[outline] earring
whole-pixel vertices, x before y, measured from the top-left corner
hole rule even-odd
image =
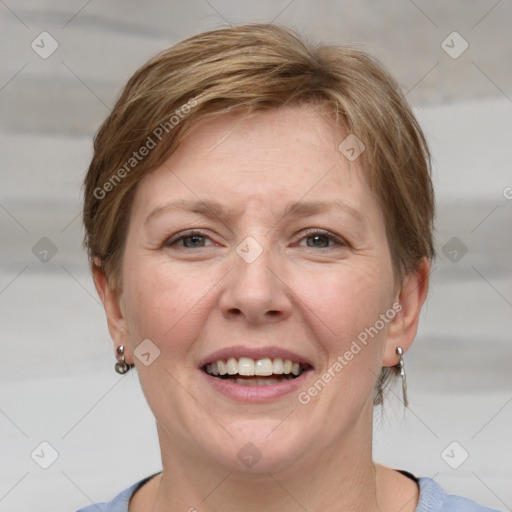
[[[118,347],[117,348],[117,361],[115,365],[115,371],[120,374],[125,374],[130,368],[130,367],[125,361],[124,350],[124,346],[122,345]]]
[[[409,406],[408,405],[407,392],[407,385],[405,369],[404,361],[403,356],[403,350],[401,347],[397,347],[396,352],[399,357],[399,361],[397,365],[397,368],[400,374],[402,382],[403,402],[405,407]]]

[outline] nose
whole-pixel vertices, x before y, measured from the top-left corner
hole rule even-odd
[[[276,258],[268,248],[263,248],[262,252],[254,261],[246,260],[236,252],[233,256],[234,260],[234,267],[227,277],[225,288],[220,299],[220,305],[223,315],[227,318],[240,317],[252,324],[261,324],[280,321],[290,317],[292,310],[291,291],[287,284],[282,270],[283,266],[277,264]]]

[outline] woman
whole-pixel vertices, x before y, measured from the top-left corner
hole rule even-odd
[[[430,264],[434,254],[432,235],[434,202],[427,145],[424,136],[392,77],[368,55],[350,48],[308,46],[289,30],[273,25],[247,25],[197,35],[161,53],[135,73],[96,136],[94,156],[85,181],[84,223],[94,282],[103,302],[118,361],[115,370],[122,374],[135,365],[148,403],[156,419],[164,470],[129,487],[102,508],[107,511],[296,511],[409,511],[488,510],[460,497],[449,496],[433,481],[379,465],[372,461],[372,414],[394,375],[401,375],[406,404],[403,356],[415,338],[420,311],[427,293]]]

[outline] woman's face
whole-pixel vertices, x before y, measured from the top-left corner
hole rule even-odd
[[[373,388],[382,365],[396,364],[394,330],[401,315],[382,213],[377,200],[365,182],[359,159],[350,162],[337,147],[347,136],[311,107],[289,107],[245,118],[231,114],[198,126],[167,162],[142,180],[135,195],[127,236],[122,269],[123,290],[117,303],[117,326],[110,326],[116,345],[124,343],[128,361],[136,364],[142,388],[157,422],[162,449],[185,454],[193,460],[218,463],[235,470],[283,470],[346,442],[354,443],[371,431]],[[228,371],[227,376],[207,374]]]

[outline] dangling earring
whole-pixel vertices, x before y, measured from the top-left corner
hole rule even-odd
[[[403,399],[404,407],[408,407],[407,390],[407,385],[405,369],[403,355],[403,350],[401,347],[397,347],[396,352],[399,357],[399,361],[397,365],[397,368],[400,373],[402,384]]]
[[[117,361],[115,365],[115,371],[120,374],[124,374],[130,369],[129,365],[125,362],[124,350],[124,346],[122,345],[118,347],[117,348]]]

